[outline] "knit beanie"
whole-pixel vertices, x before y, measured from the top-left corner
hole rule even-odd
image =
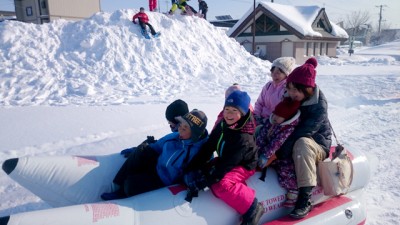
[[[195,109],[190,112],[186,114],[183,116],[177,117],[177,120],[182,123],[186,122],[189,126],[191,130],[192,135],[191,136],[192,141],[195,142],[203,135],[206,129],[207,123],[207,118],[204,112],[197,109]]]
[[[180,99],[176,100],[169,105],[167,106],[165,114],[167,120],[176,124],[179,122],[175,120],[175,117],[182,116],[189,112],[188,106],[187,103]]]
[[[293,70],[296,63],[294,58],[292,57],[281,57],[274,60],[271,66],[271,71],[272,69],[272,68],[277,67],[283,71],[286,75],[289,75]]]
[[[314,69],[316,68],[318,64],[316,59],[314,58],[309,58],[303,65],[298,67],[294,69],[287,79],[287,83],[291,82],[304,85],[308,87],[315,87],[316,70]]]
[[[240,90],[241,90],[241,88],[239,84],[235,83],[234,84],[226,89],[225,94],[225,100],[233,91]]]
[[[243,115],[246,115],[248,113],[249,109],[250,102],[251,100],[249,95],[245,92],[239,90],[235,90],[237,91],[233,91],[226,99],[225,102],[224,107],[229,106],[237,108]]]
[[[299,101],[295,101],[288,97],[286,98],[285,98],[277,105],[276,106],[274,112],[273,110],[273,114],[274,114],[285,119],[285,120],[288,119],[292,118],[297,112],[301,104],[301,102]]]

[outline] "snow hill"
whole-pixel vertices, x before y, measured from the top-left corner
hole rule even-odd
[[[89,105],[128,104],[140,102],[141,96],[161,96],[163,98],[155,97],[154,101],[168,101],[170,97],[188,90],[197,90],[201,92],[220,92],[221,87],[225,88],[234,82],[246,84],[250,80],[264,82],[269,63],[253,57],[233,39],[226,36],[225,32],[215,27],[203,19],[195,17],[176,15],[171,18],[163,14],[147,12],[154,28],[162,33],[161,38],[148,40],[142,37],[139,26],[132,23],[132,16],[139,10],[127,9],[108,13],[98,13],[87,19],[77,22],[58,20],[48,24],[39,25],[15,22],[4,22],[0,27],[0,49],[4,50],[0,54],[0,66],[1,82],[0,105],[65,105],[70,104]],[[213,85],[209,86],[209,80],[213,80]],[[30,88],[26,89],[27,84]]]

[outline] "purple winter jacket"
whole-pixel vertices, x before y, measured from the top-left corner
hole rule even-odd
[[[284,79],[284,80],[277,84],[276,84],[272,81],[268,82],[263,88],[255,104],[254,112],[253,113],[258,123],[256,124],[260,124],[262,119],[269,118],[278,103],[282,101],[285,91],[286,83],[286,79]]]

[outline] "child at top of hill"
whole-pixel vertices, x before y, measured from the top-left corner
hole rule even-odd
[[[197,14],[197,11],[191,6],[187,4],[187,1],[190,1],[188,0],[172,0],[172,6],[169,12],[170,15],[174,14],[175,10],[179,8],[181,10],[182,14],[186,14],[186,7],[189,7],[191,11],[195,14]]]
[[[181,117],[176,118],[179,122],[178,132],[171,133],[161,138],[154,143],[143,145],[131,153],[114,178],[113,182],[118,188],[115,192],[107,193],[103,193],[100,197],[104,200],[110,200],[124,198],[182,182],[183,174],[186,167],[200,150],[200,147],[205,143],[208,138],[208,134],[206,128],[207,122],[207,118],[203,111],[195,109]]]
[[[278,180],[281,186],[287,190],[288,190],[286,201],[283,206],[286,207],[293,207],[297,199],[297,186],[296,177],[293,160],[289,159],[276,160],[275,152],[281,147],[284,142],[293,131],[299,122],[300,113],[299,108],[301,103],[288,97],[276,106],[270,117],[261,128],[256,138],[256,142],[258,149],[258,166],[263,169],[270,165],[277,170]]]
[[[203,0],[198,0],[199,6],[199,11],[198,13],[203,15],[203,18],[206,19],[207,19],[207,17],[208,7],[207,3]]]
[[[157,35],[157,33],[154,29],[152,25],[149,23],[149,19],[147,14],[144,12],[145,10],[142,6],[140,9],[140,12],[134,15],[132,19],[132,21],[135,25],[136,24],[138,23],[134,20],[138,19],[139,23],[139,24],[144,32],[146,29],[146,25],[150,28],[151,32],[151,33],[153,36]]]
[[[249,108],[250,102],[250,98],[248,94],[239,90],[235,90],[225,100],[223,115],[223,119],[215,128],[211,133],[208,140],[202,147],[199,153],[188,167],[189,172],[185,175],[184,180],[189,189],[189,194],[203,189],[208,186],[214,195],[236,210],[243,217],[242,225],[257,224],[263,214],[264,209],[255,196],[255,191],[246,185],[245,181],[254,174],[257,164],[257,150],[253,136],[255,129],[255,122]],[[218,156],[211,159],[215,150]]]

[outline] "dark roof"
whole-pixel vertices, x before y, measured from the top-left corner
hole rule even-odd
[[[232,28],[238,21],[238,19],[234,19],[230,20],[221,20],[213,21],[209,21],[210,23],[217,27],[223,27]]]

